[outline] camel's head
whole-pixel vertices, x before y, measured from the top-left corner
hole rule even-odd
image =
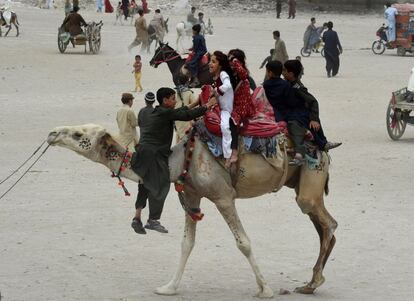
[[[108,150],[110,146],[116,146],[118,145],[108,132],[101,126],[93,124],[85,124],[87,125],[73,126],[63,126],[54,128],[49,134],[47,140],[48,143],[53,146],[55,145],[67,148],[76,152],[81,155],[86,157],[94,161],[100,161],[99,155],[104,151]]]

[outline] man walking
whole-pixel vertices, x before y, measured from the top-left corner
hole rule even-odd
[[[188,13],[187,18],[187,22],[191,24],[191,26],[195,25],[197,22],[198,21],[194,14],[195,14],[196,9],[195,7],[191,7],[191,11]]]
[[[285,62],[289,59],[286,48],[285,43],[280,37],[280,32],[278,31],[274,31],[273,33],[273,37],[275,41],[275,46],[272,57],[272,61],[276,60],[279,61],[283,64]]]
[[[276,14],[278,19],[280,19],[280,17],[282,6],[282,0],[276,0]]]
[[[289,12],[289,14],[288,19],[292,18],[293,19],[295,18],[296,12],[296,0],[288,0]]]
[[[134,47],[139,46],[142,42],[141,51],[145,50],[149,53],[149,39],[146,20],[144,16],[144,12],[142,8],[138,10],[139,17],[135,20],[136,37],[133,42],[129,45],[128,50],[129,51]]]
[[[323,36],[323,40],[325,44],[324,48],[326,64],[327,77],[336,76],[338,72],[340,63],[339,56],[343,52],[338,36],[336,32],[332,30],[333,24],[330,20],[327,24],[328,30],[324,32]]]

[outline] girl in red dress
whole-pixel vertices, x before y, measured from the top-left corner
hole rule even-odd
[[[255,108],[252,100],[252,96],[250,92],[249,73],[245,63],[246,55],[241,49],[233,49],[229,51],[228,56],[234,77],[236,78],[236,83],[234,91],[234,102],[230,125],[232,132],[236,131],[236,135],[232,136],[232,155],[230,161],[232,163],[237,162],[238,156],[238,130],[243,122],[244,122],[255,114]]]

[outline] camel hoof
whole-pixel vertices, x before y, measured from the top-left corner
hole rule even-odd
[[[315,289],[316,288],[313,288],[308,285],[305,286],[301,287],[299,287],[295,288],[294,292],[296,293],[305,294],[313,294]]]
[[[256,293],[255,297],[257,297],[261,299],[268,299],[273,298],[274,294],[273,290],[268,286],[266,285],[267,286],[262,286],[264,287],[260,289],[259,292]]]
[[[154,290],[155,294],[169,296],[175,295],[177,294],[177,290],[168,285],[164,285],[166,286],[159,287]]]

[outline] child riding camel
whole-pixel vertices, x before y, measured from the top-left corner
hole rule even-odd
[[[238,152],[238,130],[243,123],[249,118],[253,116],[255,112],[255,107],[252,100],[252,96],[250,92],[249,72],[246,66],[246,57],[244,52],[239,49],[233,49],[229,51],[228,56],[229,62],[235,79],[234,92],[234,100],[233,111],[231,115],[230,126],[232,130],[232,149],[233,151],[231,163],[237,162]]]
[[[295,157],[288,164],[298,166],[303,165],[306,152],[304,143],[305,137],[309,128],[314,136],[315,142],[320,149],[325,151],[337,147],[342,143],[337,143],[327,142],[320,125],[318,103],[316,99],[307,92],[306,88],[298,83],[298,77],[303,68],[298,60],[291,60],[286,62],[285,69],[280,61],[275,61],[269,62],[266,66],[268,79],[264,82],[263,86],[268,99],[274,109],[276,121],[287,121],[289,134],[295,147]],[[282,71],[286,81],[280,78]]]
[[[231,119],[231,115],[233,111],[234,94],[233,89],[235,81],[227,56],[220,51],[215,51],[211,59],[209,66],[209,72],[213,75],[215,90],[212,99],[217,98],[220,108],[220,126],[222,134],[222,140],[223,156],[226,160],[225,167],[230,167],[231,163],[237,161],[237,143],[235,146],[233,141],[237,141],[237,133],[234,122]]]
[[[306,108],[309,114],[309,118],[308,123],[303,124],[304,127],[312,132],[315,142],[320,150],[325,151],[335,148],[341,145],[341,142],[328,142],[324,134],[319,117],[319,106],[318,102],[314,96],[308,92],[307,88],[300,82],[299,78],[302,71],[303,67],[300,61],[296,60],[289,60],[284,63],[283,75],[286,80],[290,82],[292,89],[293,87],[294,97],[304,100],[305,108]]]

